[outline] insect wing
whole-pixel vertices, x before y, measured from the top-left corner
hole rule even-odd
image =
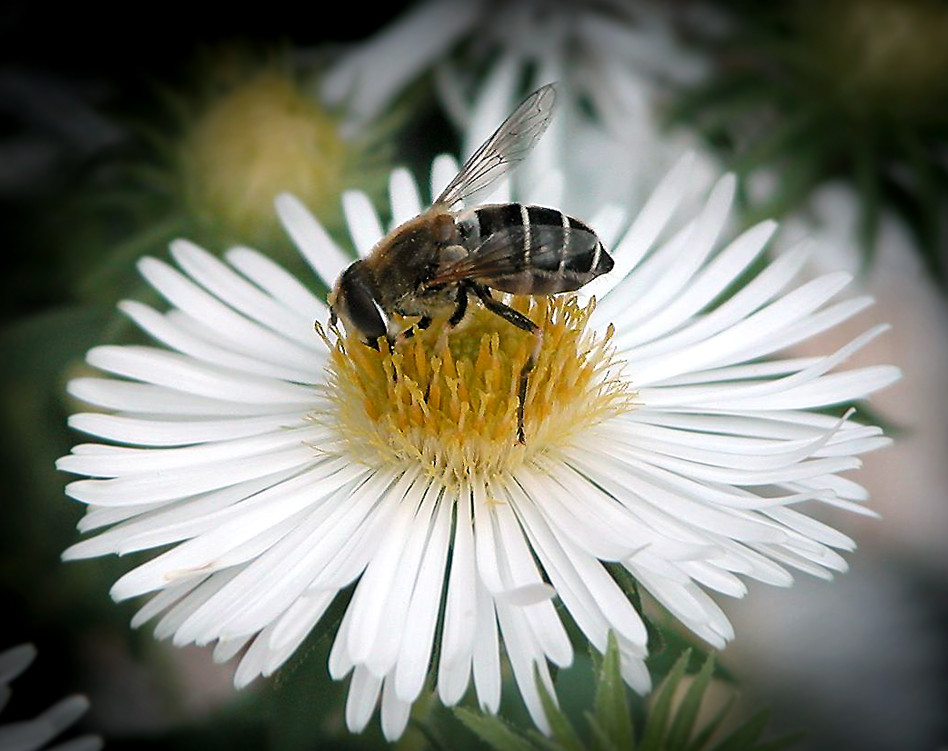
[[[459,282],[465,280],[474,280],[501,291],[517,294],[553,294],[577,289],[594,277],[612,268],[612,260],[602,248],[596,234],[583,228],[548,225],[517,225],[494,232],[473,252],[443,269],[425,283],[428,287]]]
[[[492,136],[486,140],[468,160],[434,204],[449,208],[458,202],[484,190],[507,173],[526,157],[546,130],[552,118],[556,99],[555,84],[547,84],[536,91],[523,101],[511,115],[506,119]]]

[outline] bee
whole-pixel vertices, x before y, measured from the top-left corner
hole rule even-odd
[[[556,209],[509,203],[454,210],[459,203],[481,193],[524,160],[546,130],[555,111],[556,87],[550,83],[531,93],[475,152],[430,207],[380,240],[366,258],[355,262],[342,272],[328,298],[332,325],[341,318],[348,332],[360,335],[367,345],[377,348],[383,336],[391,348],[446,316],[438,346],[443,347],[450,332],[463,321],[472,295],[488,310],[534,337],[534,347],[519,375],[517,441],[524,445],[524,408],[528,375],[535,365],[542,345],[542,331],[532,320],[493,296],[492,291],[522,295],[545,295],[573,291],[613,268],[613,260],[589,225]],[[399,331],[392,314],[417,318],[416,322]]]

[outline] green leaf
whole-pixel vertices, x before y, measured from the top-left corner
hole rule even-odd
[[[561,749],[575,751],[584,751],[584,746],[571,724],[548,691],[540,676],[539,668],[535,666],[534,671],[534,678],[537,686],[544,712],[550,724],[552,734]]]
[[[698,751],[706,747],[710,739],[721,725],[735,703],[736,698],[733,694],[716,714],[699,732],[692,740],[686,751]]]
[[[470,730],[484,742],[497,751],[535,751],[535,746],[523,738],[503,720],[496,716],[482,714],[463,707],[457,707],[452,710],[456,717]]]
[[[666,744],[667,751],[684,751],[693,730],[700,707],[714,671],[714,657],[709,655],[698,674],[693,681],[676,713],[669,732]]]
[[[538,747],[547,751],[562,751],[563,747],[558,741],[547,737],[538,731],[533,729],[527,731],[526,736]]]
[[[671,711],[672,702],[675,693],[687,668],[691,652],[687,649],[679,658],[666,678],[648,715],[641,744],[641,751],[662,751]]]
[[[714,747],[714,751],[745,751],[754,747],[756,742],[765,729],[769,720],[770,712],[769,708],[756,713],[727,737]]]
[[[618,644],[614,633],[610,631],[606,651],[601,663],[597,684],[594,705],[596,723],[619,749],[634,749],[634,735],[630,715],[625,684],[622,678]]]
[[[593,742],[592,747],[598,751],[634,751],[634,745],[626,748],[620,748],[598,722],[595,717],[591,712],[587,711],[585,715],[592,734]]]
[[[419,721],[412,719],[409,722],[409,727],[415,730],[423,736],[428,747],[429,751],[448,751],[448,747],[444,743],[441,738],[430,725],[428,721]]]

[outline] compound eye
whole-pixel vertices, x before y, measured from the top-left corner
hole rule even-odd
[[[340,287],[346,310],[344,311],[347,319],[372,343],[379,337],[386,336],[388,331],[388,322],[384,312],[367,284],[355,274],[347,272],[341,280]]]

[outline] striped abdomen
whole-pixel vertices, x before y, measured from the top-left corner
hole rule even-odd
[[[551,208],[510,203],[484,206],[459,213],[455,220],[464,245],[471,254],[462,262],[477,279],[495,289],[516,294],[552,294],[576,290],[596,277],[612,269],[614,262],[591,228],[583,222]]]

